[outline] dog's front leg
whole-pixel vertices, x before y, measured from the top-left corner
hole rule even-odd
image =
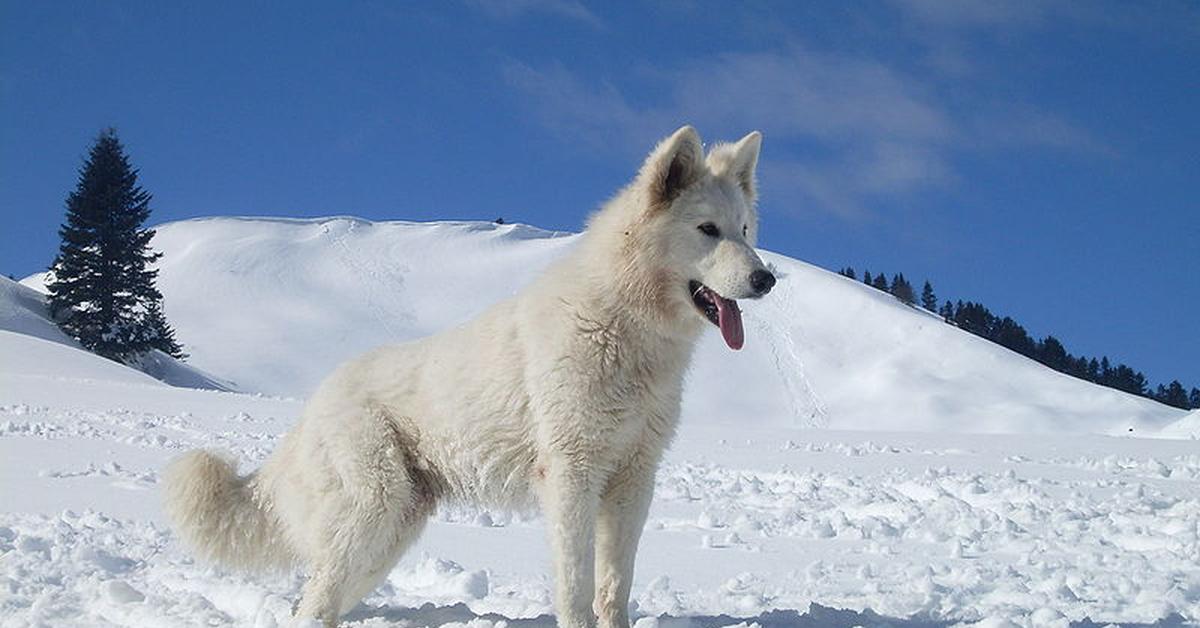
[[[596,622],[592,610],[595,552],[594,543],[595,523],[600,491],[599,483],[589,476],[591,470],[565,457],[550,465],[546,472],[542,501],[555,562],[556,602],[558,625],[562,628],[593,628]]]
[[[630,464],[611,479],[601,499],[597,521],[596,552],[596,590],[594,606],[601,628],[629,628],[628,608],[636,553],[652,499],[654,484],[655,464],[636,457]]]

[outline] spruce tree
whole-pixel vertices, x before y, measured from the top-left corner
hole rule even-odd
[[[150,214],[150,195],[137,184],[137,170],[132,167],[114,130],[110,128],[99,134],[80,170],[76,188],[66,200],[67,219],[59,231],[62,241],[47,283],[51,315],[65,333],[77,339],[85,348],[110,359],[126,362],[151,349],[158,348],[178,358],[183,354],[161,312],[162,295],[155,286],[157,271],[148,267],[161,256],[148,247],[155,231],[142,227]]]
[[[147,304],[144,320],[145,324],[143,328],[150,346],[178,359],[186,359],[188,356],[176,339],[174,330],[169,325],[162,310],[161,301],[154,301]]]
[[[892,283],[890,287],[890,292],[898,299],[904,303],[910,305],[914,304],[915,300],[915,294],[911,284],[906,279],[902,273],[894,275]]]
[[[1193,387],[1190,392],[1189,397],[1189,406],[1193,409],[1200,409],[1200,388]]]
[[[1061,372],[1065,372],[1067,365],[1068,355],[1064,347],[1059,340],[1052,336],[1046,336],[1038,345],[1036,359],[1045,365],[1053,369]]]
[[[871,284],[875,288],[884,292],[889,292],[889,286],[888,281],[884,273],[880,273],[875,276]]]
[[[872,276],[869,270],[864,270],[862,282],[868,285],[873,285],[873,281]]]
[[[951,322],[954,317],[954,310],[953,306],[949,300],[946,300],[939,311],[939,313],[946,322]]]
[[[923,308],[930,312],[937,312],[937,298],[931,284],[928,280],[925,280],[921,296],[921,303]]]
[[[1164,387],[1160,384],[1159,388],[1162,389],[1163,395],[1159,400],[1163,403],[1175,407],[1183,409],[1187,409],[1189,405],[1189,400],[1188,395],[1181,383],[1177,380],[1173,380],[1169,385]]]
[[[1100,364],[1094,357],[1088,362],[1087,373],[1087,379],[1092,382],[1099,383],[1100,379]]]

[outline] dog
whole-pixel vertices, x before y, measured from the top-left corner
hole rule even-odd
[[[741,349],[745,336],[737,299],[763,297],[776,281],[757,254],[756,171],[762,135],[754,131],[735,143],[714,145],[706,155],[697,132],[687,125],[657,144],[632,182],[591,216],[577,246],[524,290],[460,326],[414,342],[380,348],[339,366],[311,396],[297,425],[257,472],[239,477],[235,461],[198,449],[174,459],[165,473],[165,509],[177,532],[201,557],[230,567],[252,569],[303,567],[308,576],[295,610],[296,619],[331,625],[385,578],[443,499],[494,508],[541,507],[553,552],[557,622],[563,628],[629,628],[628,608],[636,551],[652,498],[656,468],[677,427],[684,377],[697,339],[707,324],[715,325],[730,349]]]

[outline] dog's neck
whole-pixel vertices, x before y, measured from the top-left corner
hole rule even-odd
[[[703,327],[703,321],[690,310],[692,306],[685,298],[687,287],[687,279],[661,267],[661,262],[639,237],[647,237],[631,226],[594,221],[581,244],[578,271],[587,274],[581,285],[584,294],[579,295],[589,302],[589,312],[602,314],[605,325],[617,325],[635,334],[669,339],[684,346],[679,347],[689,353]],[[598,274],[595,269],[606,269]]]

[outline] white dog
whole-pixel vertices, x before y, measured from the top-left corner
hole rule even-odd
[[[315,391],[299,423],[259,471],[239,478],[235,463],[204,451],[190,451],[172,463],[166,474],[166,509],[180,535],[204,558],[245,569],[303,565],[309,575],[296,610],[297,618],[317,619],[330,626],[387,575],[443,498],[493,507],[541,505],[554,554],[557,622],[564,627],[628,627],[628,604],[636,550],[652,497],[655,469],[675,430],[680,408],[682,382],[695,342],[706,321],[715,324],[731,349],[740,349],[745,338],[737,299],[764,296],[776,281],[756,254],[755,172],[762,135],[754,131],[735,144],[716,144],[706,157],[695,129],[684,126],[654,148],[634,181],[593,216],[577,247],[519,295],[497,304],[465,325],[412,343],[381,348],[342,365]]]

